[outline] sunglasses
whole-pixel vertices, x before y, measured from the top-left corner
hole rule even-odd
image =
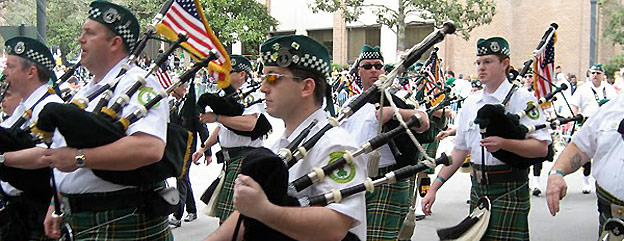
[[[295,79],[303,79],[303,78],[295,76],[285,75],[277,73],[267,73],[269,74],[264,74],[259,77],[262,79],[260,80],[265,81],[271,85],[276,83],[279,78],[285,77]]]
[[[591,72],[591,74],[597,75],[602,74],[602,72]]]
[[[366,69],[364,70],[369,70],[373,67],[375,67],[375,69],[380,70],[383,66],[383,64],[373,64],[375,65],[369,64],[363,64],[365,65],[361,65],[360,67]]]

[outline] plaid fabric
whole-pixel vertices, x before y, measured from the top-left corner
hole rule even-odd
[[[396,240],[400,228],[409,210],[410,202],[409,196],[410,184],[410,180],[406,179],[393,184],[384,184],[379,186],[371,193],[366,193],[367,215],[367,240],[371,241],[376,240]],[[379,176],[382,176],[386,173],[392,170],[392,166],[379,169]]]
[[[609,206],[612,204],[623,206],[624,206],[624,201],[618,199],[610,193],[602,188],[597,184],[596,183],[596,188],[597,202]],[[604,223],[609,219],[612,218],[612,214],[609,208],[609,212],[606,211],[608,210],[600,210],[599,208],[599,233],[602,231]]]
[[[475,207],[479,196],[488,196],[492,204],[491,216],[488,228],[484,236],[481,240],[529,240],[528,216],[530,209],[530,201],[529,190],[527,181],[521,182],[513,182],[498,184],[481,185],[477,183],[475,177],[472,178],[471,202],[470,211],[471,213]],[[516,189],[518,191],[509,192]]]
[[[99,212],[88,212],[72,213],[69,217],[68,221],[73,229],[75,240],[95,240],[99,241],[118,240],[128,240],[173,241],[173,236],[168,226],[167,217],[150,217],[140,212],[130,216],[92,230],[84,231],[88,229],[126,215],[133,212],[135,208],[129,209],[111,210]]]
[[[221,222],[225,221],[234,210],[233,203],[234,181],[237,177],[241,170],[243,156],[236,157],[231,157],[231,159],[225,161],[227,166],[225,171],[225,175],[222,189],[218,196],[216,209],[215,216],[219,218]]]

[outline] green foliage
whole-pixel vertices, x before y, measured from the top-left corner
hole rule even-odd
[[[608,39],[622,45],[624,44],[624,29],[621,27],[624,26],[624,8],[623,4],[619,1],[611,0],[599,0],[598,5],[599,3],[600,10],[607,19],[606,25],[604,29],[604,36]]]
[[[624,26],[624,6],[621,1],[609,0],[599,0],[598,5],[599,3],[600,11],[606,18],[608,20],[604,29],[604,35],[608,41],[611,41],[616,44],[624,45],[624,29],[621,27]],[[613,76],[614,72],[619,70],[622,67],[624,67],[624,55],[612,56],[608,64],[605,65],[605,71],[608,76]]]
[[[57,48],[61,50],[61,56],[65,63],[67,60],[74,59],[80,54],[80,45],[77,39],[80,35],[83,22],[87,19],[86,15],[90,1],[88,0],[47,0],[47,37],[48,47]]]
[[[377,23],[387,26],[394,30],[400,35],[402,29],[409,23],[405,20],[407,16],[414,15],[426,19],[434,20],[434,26],[441,27],[444,22],[449,20],[454,21],[457,27],[457,32],[465,39],[469,38],[469,33],[476,27],[481,25],[490,23],[495,13],[495,0],[467,0],[463,1],[449,0],[397,0],[399,6],[397,10],[386,6],[372,3],[373,1],[355,0],[344,0],[344,5],[340,6],[340,0],[314,0],[314,4],[309,4],[314,13],[320,11],[332,12],[343,10],[346,22],[351,22],[355,21],[364,13],[364,9],[373,11],[377,17]]]
[[[613,78],[614,72],[620,70],[620,68],[624,67],[624,55],[619,55],[611,57],[609,63],[605,64],[604,67],[606,76],[608,76],[611,78]]]
[[[201,0],[202,6],[207,20],[215,34],[224,45],[229,45],[237,41],[249,46],[258,46],[265,40],[267,35],[276,28],[278,24],[277,20],[268,14],[267,7],[254,0]],[[257,49],[252,49],[251,52],[257,54]]]
[[[225,45],[238,41],[253,46],[258,46],[277,25],[277,20],[270,16],[265,6],[253,0],[201,0],[205,15],[214,32]],[[76,58],[80,52],[80,46],[78,41],[81,31],[81,26],[87,18],[87,13],[91,0],[47,0],[46,8],[47,14],[47,42],[50,47],[55,47],[60,49],[64,60]],[[9,25],[18,25],[22,23],[32,26],[36,26],[36,0],[0,0],[0,6],[7,6],[7,11],[0,16],[7,20]],[[164,0],[111,0],[113,2],[130,8],[140,22],[141,30],[144,31],[163,4]]]

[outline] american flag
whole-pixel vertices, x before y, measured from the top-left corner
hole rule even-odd
[[[358,95],[362,93],[362,89],[359,84],[357,76],[354,75],[350,75],[349,82],[349,88],[351,91],[352,95]]]
[[[209,64],[209,68],[212,72],[212,76],[216,79],[219,87],[222,88],[229,86],[229,74],[231,67],[229,56],[226,51],[209,26],[206,20],[200,5],[199,0],[174,0],[171,6],[167,11],[161,23],[157,24],[157,32],[162,35],[172,40],[177,39],[177,34],[183,31],[186,32],[189,38],[186,42],[182,44],[188,50],[194,54],[204,58],[209,55],[209,52],[215,48],[218,52],[219,58]]]
[[[537,73],[534,77],[533,85],[535,92],[536,97],[539,99],[544,96],[552,92],[552,87],[551,85],[554,74],[554,66],[555,50],[554,45],[556,42],[556,33],[554,33],[552,37],[545,47],[542,48],[538,54],[536,60],[534,61],[533,68]]]
[[[173,84],[171,78],[167,72],[162,70],[161,68],[158,68],[156,74],[155,74],[160,83],[164,89],[166,89]]]
[[[441,65],[441,61],[438,57],[436,52],[432,52],[428,64],[425,68],[425,73],[427,76],[425,86],[425,93],[429,93],[435,87],[434,82],[438,85],[443,88],[444,82],[444,76],[443,69]],[[434,94],[440,91],[440,89],[435,89],[432,94]]]

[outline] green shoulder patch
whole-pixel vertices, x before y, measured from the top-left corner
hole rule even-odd
[[[352,164],[348,164],[336,170],[330,174],[329,175],[330,179],[331,179],[338,183],[347,183],[353,180],[355,176],[356,172],[356,167]],[[330,158],[330,159],[328,163],[332,163],[338,160],[342,157],[344,156],[345,152],[333,152],[329,154]]]
[[[139,92],[137,96],[139,103],[142,103],[140,104],[144,105],[150,101],[152,99],[157,96],[157,95],[153,89],[154,88],[144,86],[139,89]],[[160,103],[159,101],[154,107],[158,107]]]
[[[540,113],[539,109],[540,107],[535,103],[531,101],[530,100],[527,104],[527,107],[532,106],[536,106],[532,110],[527,113],[527,116],[531,119],[535,120],[539,118],[540,117]]]

